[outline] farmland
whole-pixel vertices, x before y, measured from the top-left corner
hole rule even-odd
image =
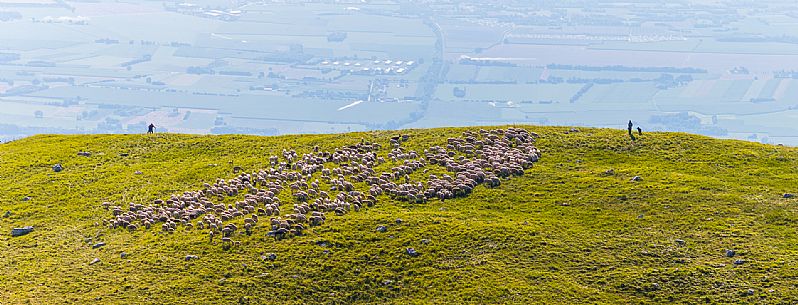
[[[181,3],[160,1],[90,2],[21,0],[0,3],[0,124],[0,139],[5,140],[42,132],[73,133],[138,133],[151,122],[164,132],[273,134],[346,132],[381,129],[519,123],[532,124],[581,125],[622,128],[630,118],[646,130],[678,130],[721,137],[798,145],[792,120],[798,99],[798,9],[788,1],[758,1],[755,8],[710,2],[670,4],[666,10],[649,3],[597,1],[581,4],[459,1],[454,3],[389,0],[334,4],[327,1],[188,1]],[[682,124],[685,117],[696,124]]]

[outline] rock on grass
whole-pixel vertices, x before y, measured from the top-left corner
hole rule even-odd
[[[33,227],[31,226],[26,226],[22,228],[13,228],[12,231],[12,236],[15,237],[22,236],[27,234],[33,231]]]

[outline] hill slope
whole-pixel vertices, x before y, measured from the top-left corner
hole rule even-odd
[[[0,145],[0,213],[11,212],[0,220],[0,304],[86,303],[100,300],[103,304],[236,303],[266,304],[271,303],[582,303],[743,302],[792,303],[798,300],[798,238],[794,227],[798,202],[781,196],[797,189],[798,149],[680,134],[648,133],[632,144],[622,130],[588,129],[568,133],[569,128],[526,126],[541,136],[536,143],[543,157],[521,177],[507,179],[497,188],[478,187],[466,198],[412,204],[380,196],[375,206],[341,216],[328,213],[326,224],[306,230],[306,235],[277,241],[265,235],[269,229],[259,224],[251,235],[235,234],[241,246],[224,248],[218,240],[210,244],[206,231],[178,229],[172,233],[161,233],[160,227],[132,232],[101,225],[112,216],[100,203],[144,203],[199,188],[220,178],[232,178],[234,165],[248,172],[268,167],[269,157],[289,148],[307,154],[317,145],[324,150],[366,141],[381,143],[383,157],[389,150],[388,139],[401,132],[385,132],[277,137],[158,135],[37,136]],[[446,139],[477,128],[400,131],[411,136],[406,147],[420,151],[433,145],[446,145]],[[12,238],[11,227],[35,226],[30,234]],[[64,170],[56,174],[50,167],[62,163]],[[414,248],[420,255],[407,255],[406,248]],[[93,153],[88,157],[76,156],[80,150]],[[261,258],[271,252],[278,256],[273,260]],[[736,252],[733,258],[725,255],[728,248]],[[385,233],[374,229],[386,225]],[[107,245],[92,249],[97,242]],[[643,181],[629,181],[639,175]],[[199,258],[187,261],[188,254]]]

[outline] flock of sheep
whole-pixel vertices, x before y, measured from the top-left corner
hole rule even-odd
[[[268,235],[277,240],[302,234],[307,228],[324,224],[329,214],[340,216],[375,205],[379,197],[385,196],[398,200],[415,203],[423,203],[434,199],[443,200],[467,196],[480,184],[490,187],[500,186],[501,178],[523,175],[525,170],[540,158],[540,151],[533,145],[538,135],[519,128],[474,131],[466,131],[461,138],[448,138],[446,146],[432,146],[421,153],[405,149],[401,144],[409,140],[407,134],[390,138],[390,152],[384,157],[377,155],[382,149],[380,144],[364,142],[330,151],[322,151],[316,146],[311,153],[299,155],[293,150],[283,150],[282,157],[274,156],[269,158],[270,167],[251,173],[238,173],[242,170],[237,167],[233,169],[238,176],[228,180],[218,179],[212,184],[205,183],[203,189],[173,195],[165,200],[159,199],[148,205],[131,203],[124,208],[105,201],[102,206],[113,213],[114,217],[103,222],[111,228],[125,228],[132,231],[160,226],[161,231],[169,233],[181,226],[187,230],[194,229],[207,232],[209,240],[220,239],[224,247],[236,246],[238,242],[231,239],[237,234],[250,234],[259,227],[269,227]],[[446,174],[427,174],[432,164],[446,169]],[[386,157],[394,166],[388,171],[377,173],[376,168],[388,168]],[[415,180],[410,176],[427,176],[426,182]],[[231,204],[215,203],[224,202],[227,197],[235,198]]]

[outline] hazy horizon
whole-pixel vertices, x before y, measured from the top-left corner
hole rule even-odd
[[[266,135],[304,133],[332,133],[367,130],[456,126],[525,124],[625,128],[629,119],[646,131],[678,131],[776,144],[798,145],[798,127],[793,121],[798,115],[798,6],[789,1],[516,1],[310,1],[96,1],[0,0],[0,135],[2,141],[42,133],[143,133],[153,123],[159,132],[210,134],[240,133]]]

